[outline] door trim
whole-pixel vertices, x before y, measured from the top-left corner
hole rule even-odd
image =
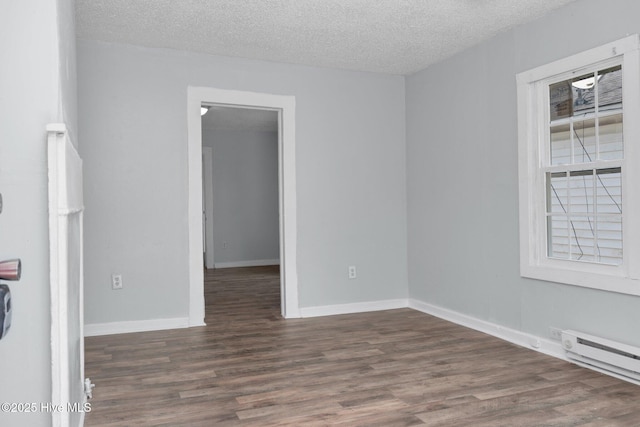
[[[84,371],[84,314],[83,302],[84,298],[83,265],[83,215],[84,209],[82,175],[82,160],[70,140],[66,126],[62,124],[48,124],[47,129],[48,194],[49,218],[49,262],[51,309],[51,401],[53,405],[67,408],[69,404],[83,405],[86,401]],[[80,425],[84,417],[84,412],[77,416],[66,410],[51,412],[53,426],[69,426],[72,420],[80,417]]]
[[[201,105],[221,105],[226,107],[257,108],[278,111],[279,117],[278,165],[279,171],[279,195],[281,287],[281,315],[286,318],[300,317],[298,297],[297,262],[297,229],[295,139],[295,97],[252,92],[228,90],[206,87],[188,87],[187,102],[188,144],[188,187],[189,257],[189,326],[204,326],[204,278],[202,230],[202,134],[200,109]]]

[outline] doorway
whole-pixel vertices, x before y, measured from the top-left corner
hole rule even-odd
[[[204,212],[203,219],[204,257],[205,269],[280,265],[279,244],[279,224],[278,145],[279,122],[277,110],[206,105],[202,107],[203,193]]]
[[[279,231],[281,314],[286,318],[300,317],[298,299],[297,266],[297,249],[295,155],[295,97],[249,92],[234,91],[200,87],[188,87],[188,176],[189,268],[189,326],[204,325],[204,286],[203,231],[202,214],[203,210],[202,159],[202,133],[200,109],[202,105],[234,108],[271,110],[278,113],[278,147]]]

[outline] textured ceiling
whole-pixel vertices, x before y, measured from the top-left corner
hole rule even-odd
[[[420,70],[511,27],[533,19],[574,0],[76,0],[78,38],[175,49],[223,55],[326,67],[406,75]]]

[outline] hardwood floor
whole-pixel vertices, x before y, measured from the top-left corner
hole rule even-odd
[[[640,387],[516,346],[410,309],[306,319],[283,320],[279,314],[279,289],[278,268],[271,267],[216,270],[205,275],[206,327],[86,338],[86,374],[96,384],[91,411],[86,417],[86,426],[285,426],[326,425],[365,426],[640,426]]]

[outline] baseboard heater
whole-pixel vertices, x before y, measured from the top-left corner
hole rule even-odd
[[[640,348],[579,332],[571,330],[565,330],[561,333],[563,349],[565,349],[567,358],[583,366],[594,369],[634,383],[640,385]]]

